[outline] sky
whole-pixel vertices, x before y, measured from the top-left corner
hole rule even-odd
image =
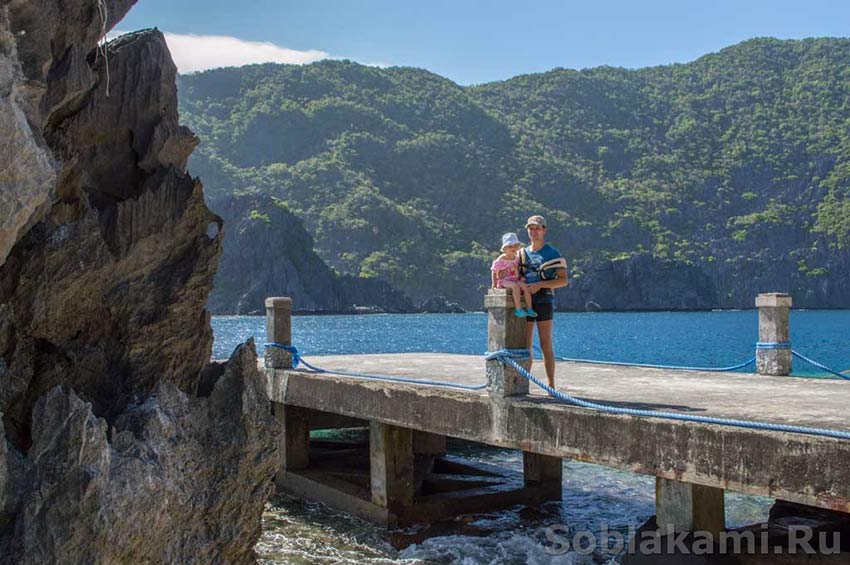
[[[785,39],[850,36],[850,1],[846,0],[595,0],[513,0],[141,0],[115,28],[123,32],[156,26],[164,32],[180,72],[268,61],[303,64],[326,58],[346,59],[377,66],[410,66],[424,68],[464,85],[503,80],[522,74],[546,71],[556,67],[577,69],[606,65],[634,68],[689,61],[750,38],[769,36]]]

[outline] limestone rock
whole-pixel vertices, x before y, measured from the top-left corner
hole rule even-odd
[[[205,308],[221,246],[221,220],[205,207],[201,183],[187,174],[184,166],[198,139],[178,122],[174,66],[161,33],[150,30],[122,37],[95,51],[95,44],[124,14],[135,0],[14,0],[0,5],[0,299],[0,561],[19,563],[251,563],[276,460],[277,427],[269,411],[264,382],[257,370],[253,343],[239,348],[226,366],[208,365],[213,338]]]
[[[208,308],[215,314],[241,314],[264,313],[264,299],[269,296],[292,296],[295,309],[301,311],[350,312],[355,304],[381,307],[381,311],[392,312],[412,311],[412,305],[406,297],[383,281],[337,274],[329,268],[315,252],[313,238],[301,220],[287,209],[280,201],[266,195],[250,195],[214,200],[209,205],[224,218],[226,224],[223,253]]]
[[[28,425],[30,411],[38,397],[62,383],[93,404],[95,414],[110,419],[121,412],[134,395],[151,393],[163,379],[172,382],[186,392],[195,392],[200,371],[210,356],[212,335],[204,308],[220,250],[219,219],[205,208],[201,184],[180,170],[196,139],[177,124],[175,70],[160,32],[148,31],[117,41],[109,56],[113,86],[108,97],[103,81],[92,91],[80,111],[47,129],[47,138],[65,163],[58,190],[64,199],[14,247],[0,273],[0,302],[8,312],[0,331],[1,359],[16,378],[0,384],[0,407],[5,412],[7,434],[16,446],[25,450],[29,442]],[[216,236],[208,237],[211,225]]]
[[[16,531],[4,530],[0,537],[0,552],[13,563],[127,563],[131,562],[176,563],[253,563],[253,545],[260,533],[262,508],[270,492],[276,457],[276,425],[269,412],[264,380],[258,372],[253,342],[237,348],[208,397],[188,396],[170,383],[161,383],[155,394],[128,409],[111,430],[104,420],[93,415],[92,406],[57,386],[37,402],[33,415],[33,444],[14,476],[20,484],[24,471],[28,479],[17,500],[5,505],[15,519]]]
[[[54,162],[38,132],[33,130],[25,113],[26,101],[22,90],[25,82],[14,37],[10,28],[7,7],[0,5],[0,196],[0,266],[4,261],[9,251],[21,233],[25,232],[46,210],[54,194],[55,173]]]

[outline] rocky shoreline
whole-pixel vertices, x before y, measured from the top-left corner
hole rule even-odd
[[[199,140],[178,122],[175,69],[161,32],[151,29],[120,37],[99,48],[98,42],[132,7],[134,0],[80,1],[43,0],[0,4],[0,165],[3,202],[0,208],[0,554],[7,563],[204,562],[252,563],[277,458],[277,435],[252,341],[238,348],[226,363],[209,363],[213,337],[205,306],[222,249],[221,219],[205,207],[201,182],[188,174],[185,164]]]

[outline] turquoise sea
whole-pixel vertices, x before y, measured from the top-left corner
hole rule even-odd
[[[573,530],[599,532],[603,526],[626,533],[630,527],[639,527],[654,511],[654,479],[565,459],[563,501],[532,509],[521,507],[495,513],[464,517],[428,528],[421,527],[389,532],[323,506],[283,497],[273,501],[264,517],[264,533],[256,549],[263,563],[465,563],[617,563],[617,556],[598,551],[590,556],[572,552],[551,556],[544,529],[557,523]],[[757,311],[619,313],[556,313],[555,347],[557,356],[599,360],[698,366],[730,366],[751,358],[757,337]],[[486,348],[486,315],[482,313],[436,315],[297,316],[293,318],[293,342],[308,360],[312,354],[415,352],[419,351],[481,354]],[[794,349],[839,371],[850,368],[850,311],[795,311],[791,315],[791,336]],[[226,358],[237,344],[253,335],[260,350],[265,341],[263,317],[213,316],[214,358]],[[771,499],[728,493],[727,498],[727,526],[734,527],[765,520]],[[521,452],[459,443],[449,446],[467,458],[521,471]],[[824,373],[795,359],[794,374],[813,376]]]

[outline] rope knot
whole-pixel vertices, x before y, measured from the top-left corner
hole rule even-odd
[[[270,347],[284,350],[289,352],[292,356],[292,369],[297,368],[302,359],[296,347],[292,345],[281,344],[274,342],[264,344],[264,347]]]

